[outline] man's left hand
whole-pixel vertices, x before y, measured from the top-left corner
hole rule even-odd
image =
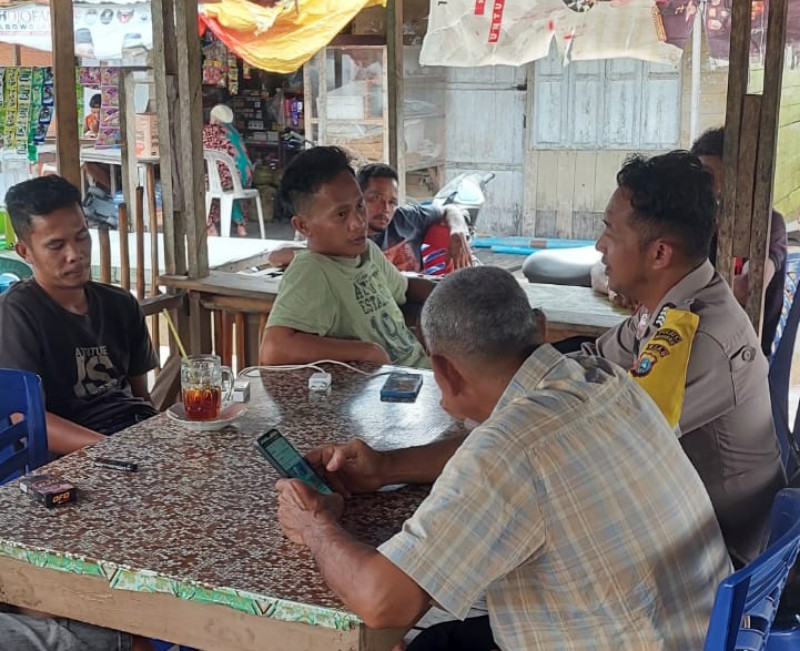
[[[298,479],[281,479],[275,484],[279,494],[278,499],[278,514],[280,523],[285,535],[293,542],[298,544],[307,545],[304,535],[309,535],[317,525],[334,523],[342,516],[344,505],[341,495],[323,495]]]
[[[451,234],[449,242],[448,253],[448,259],[453,262],[454,269],[459,269],[472,266],[472,256],[471,251],[466,234],[458,232]]]

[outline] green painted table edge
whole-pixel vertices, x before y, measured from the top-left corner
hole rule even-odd
[[[111,588],[129,591],[167,593],[184,600],[213,605],[223,605],[250,615],[263,616],[282,621],[300,623],[348,632],[362,623],[358,617],[347,612],[263,596],[231,588],[212,588],[195,581],[181,580],[161,575],[154,572],[126,567],[112,562],[100,561],[68,553],[59,553],[42,549],[32,549],[15,542],[0,539],[0,556],[24,562],[36,567],[95,577],[106,580]]]

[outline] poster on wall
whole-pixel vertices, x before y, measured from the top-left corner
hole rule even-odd
[[[148,3],[79,5],[74,7],[75,53],[79,57],[104,61],[134,58],[152,49],[153,37],[150,4]],[[51,51],[50,6],[31,3],[0,8],[0,42],[22,45],[38,50]]]
[[[491,65],[521,65],[547,56],[553,41],[566,61],[627,57],[675,65],[680,59],[682,50],[664,37],[663,22],[657,5],[665,3],[655,0],[450,0],[431,4],[427,30],[419,61],[424,65],[440,65],[464,67]],[[697,0],[680,0],[686,5]]]
[[[420,56],[420,64],[468,67],[490,65],[521,65],[547,56],[552,43],[556,44],[565,62],[626,57],[676,66],[691,36],[701,4],[699,0],[447,0],[431,2],[427,31]],[[728,65],[730,44],[730,24],[734,0],[706,0],[703,18],[708,42],[709,57],[713,65]],[[764,62],[768,5],[767,0],[751,0],[751,59]],[[791,54],[786,61],[791,68],[800,65],[800,0],[788,0],[787,41]]]
[[[724,66],[728,64],[730,49],[730,34],[733,0],[709,0],[706,7],[705,25],[708,44],[709,56],[713,64]],[[751,27],[750,50],[751,60],[762,63],[766,54],[768,3],[760,0],[753,0],[751,7]],[[787,44],[791,49],[791,57],[787,57],[789,65],[794,68],[798,66],[798,52],[800,52],[800,0],[789,0],[787,15]]]

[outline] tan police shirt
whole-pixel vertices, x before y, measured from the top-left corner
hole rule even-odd
[[[679,425],[681,443],[708,490],[731,555],[737,560],[747,561],[757,555],[763,527],[775,493],[786,484],[772,419],[767,375],[768,365],[750,321],[728,286],[707,260],[676,284],[663,298],[655,311],[649,315],[644,307],[631,317],[599,338],[595,345],[598,354],[628,369],[632,368],[640,351],[656,330],[656,321],[664,306],[695,312],[700,320],[691,351],[686,378],[686,393]]]

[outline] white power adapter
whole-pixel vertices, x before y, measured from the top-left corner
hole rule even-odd
[[[310,391],[326,391],[330,389],[332,381],[332,377],[330,373],[326,372],[315,372],[309,377],[308,386]]]

